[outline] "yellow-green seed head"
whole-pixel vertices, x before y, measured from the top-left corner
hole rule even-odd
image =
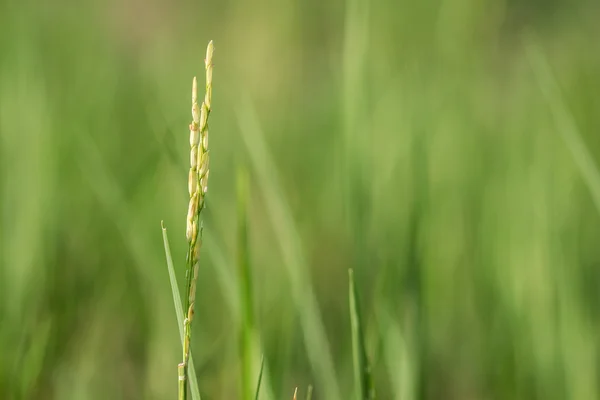
[[[208,115],[208,106],[204,103],[203,102],[201,109],[200,116],[200,120],[199,125],[201,130],[205,130],[207,125]]]
[[[208,163],[209,159],[208,152],[204,152],[199,159],[198,170],[198,176],[201,177],[205,174],[208,169]]]
[[[197,103],[198,99],[197,92],[197,79],[194,75],[193,79],[192,88],[192,104]]]
[[[199,144],[200,138],[200,133],[196,124],[196,126],[195,127],[194,123],[190,124],[190,146],[196,146]]]
[[[207,50],[205,61],[206,71],[206,93],[204,103],[210,111],[211,106],[212,88],[212,77],[213,65],[212,61],[214,49],[213,41],[210,41],[208,45]]]
[[[190,166],[194,169],[198,162],[198,155],[199,151],[198,150],[198,146],[194,145],[191,149],[190,154]]]
[[[196,218],[198,201],[197,202],[198,197],[198,193],[195,191],[190,199],[186,221],[187,221],[186,226],[186,237],[188,241],[194,240],[193,231],[193,224]]]
[[[208,130],[205,130],[202,140],[202,147],[204,151],[207,151],[208,147]]]
[[[197,102],[194,102],[192,106],[192,112],[193,122],[195,125],[196,130],[200,122],[200,108]]]
[[[197,175],[194,169],[190,169],[189,173],[188,182],[188,188],[190,196],[191,196],[196,192],[197,188]]]
[[[211,40],[208,45],[205,59],[205,63],[206,69],[212,69],[212,61],[214,49],[214,45],[212,40]]]
[[[207,191],[207,184],[208,180],[209,170],[207,170],[204,176],[202,176],[200,183],[201,184],[202,192],[204,195]]]

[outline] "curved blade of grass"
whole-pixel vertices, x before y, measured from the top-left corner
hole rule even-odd
[[[161,221],[161,226],[165,251],[166,258],[174,303],[180,336],[181,342],[183,346],[184,334],[183,327],[184,315],[179,291],[173,264],[167,232],[166,228],[163,221]],[[189,372],[190,389],[193,400],[201,400],[197,378],[195,372],[194,364],[192,355],[190,350],[189,365],[190,374]]]
[[[579,170],[590,192],[595,206],[600,213],[600,172],[583,139],[574,117],[572,113],[566,105],[558,83],[554,75],[547,59],[537,43],[530,37],[527,46],[528,54],[538,85],[548,104],[558,132],[562,137],[573,156],[573,159]]]
[[[276,166],[268,147],[250,99],[246,99],[238,111],[238,120],[242,139],[246,145],[258,186],[264,198],[267,214],[273,227],[291,288],[291,297],[299,315],[301,327],[309,361],[313,369],[320,388],[324,391],[324,398],[331,400],[341,400],[339,387],[337,383],[334,365],[321,314],[311,282],[307,273],[308,269],[298,229],[292,215],[289,205],[284,196]]]
[[[257,400],[259,399],[259,395],[261,384],[263,374],[264,364],[264,356],[261,357],[261,362],[259,374],[257,382],[256,390],[255,395],[255,400]]]
[[[374,399],[375,398],[371,375],[367,357],[361,320],[358,293],[354,279],[353,269],[349,269],[349,295],[350,315],[352,334],[352,340],[354,367],[356,398],[360,400]]]

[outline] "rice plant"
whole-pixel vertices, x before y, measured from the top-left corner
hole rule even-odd
[[[212,40],[208,45],[205,58],[206,80],[206,94],[201,106],[198,105],[197,77],[193,77],[192,90],[192,121],[189,126],[190,130],[190,165],[188,181],[188,189],[190,197],[186,222],[186,236],[188,243],[188,250],[186,258],[186,282],[185,286],[186,294],[184,299],[185,305],[182,310],[177,312],[180,329],[183,333],[183,360],[178,366],[178,400],[187,400],[191,358],[190,350],[191,334],[191,325],[194,314],[196,287],[199,265],[199,254],[202,242],[202,228],[201,213],[205,205],[209,171],[208,132],[208,118],[211,110],[213,58],[214,46]],[[174,269],[170,253],[166,231],[163,226],[164,241],[176,310],[179,310],[181,304],[178,298],[178,289],[173,271]],[[197,384],[192,389],[192,393],[198,393]],[[194,398],[200,399],[198,394]]]
[[[307,383],[314,383],[314,399],[341,400],[363,396],[364,367],[353,368],[353,356],[362,361],[360,335],[365,339],[373,383],[380,399],[600,399],[600,302],[598,297],[600,254],[600,143],[599,128],[600,52],[594,52],[599,1],[446,1],[441,2],[387,1],[186,2],[185,6],[165,2],[117,3],[85,0],[32,7],[30,2],[0,1],[0,399],[54,398],[67,400],[174,399],[184,343],[190,344],[184,377],[188,399],[203,400],[240,399],[250,391],[261,400],[289,399],[298,385],[297,399],[307,399]],[[210,141],[210,196],[194,227],[201,246],[194,320],[189,327],[188,279],[194,279],[194,266],[184,259],[191,246],[183,236],[187,206],[196,190],[183,188],[191,165],[186,128],[190,118],[189,85],[196,74],[198,131],[204,102],[204,59],[209,31],[216,43],[217,92],[211,100],[209,126],[219,131]],[[240,159],[248,162],[248,266],[253,279],[253,322],[249,324],[239,259],[234,167]],[[353,331],[349,309],[347,268],[353,268],[362,314]],[[167,228],[160,237],[158,223],[163,217]],[[256,340],[245,340],[252,324]],[[200,134],[194,157],[203,151]],[[194,170],[190,184],[199,185]]]

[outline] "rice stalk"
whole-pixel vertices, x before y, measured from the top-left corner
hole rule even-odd
[[[187,385],[191,335],[191,324],[194,312],[196,286],[199,264],[199,255],[202,239],[201,212],[205,205],[205,200],[209,170],[208,133],[208,119],[211,109],[213,63],[212,59],[214,48],[212,40],[208,45],[205,59],[206,77],[206,93],[202,106],[198,106],[197,79],[193,77],[192,90],[192,122],[190,126],[190,168],[188,182],[188,187],[190,198],[186,223],[186,236],[188,243],[188,250],[186,262],[186,293],[184,310],[187,314],[183,322],[184,337],[183,350],[183,361],[178,366],[179,392],[179,400],[187,400]]]
[[[184,332],[183,328],[184,314],[178,287],[173,263],[170,248],[166,227],[164,225],[163,221],[161,221],[161,225],[166,258],[169,275],[172,291],[173,299],[175,307],[177,320],[179,328],[180,339],[182,344],[184,343]],[[190,353],[189,357],[190,363],[190,389],[193,400],[201,400],[192,354]]]

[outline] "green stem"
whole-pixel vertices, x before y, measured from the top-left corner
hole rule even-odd
[[[190,292],[192,280],[193,268],[193,245],[191,242],[188,249],[186,268],[186,294],[184,300],[184,320],[183,325],[184,333],[183,356],[183,362],[178,366],[179,376],[179,400],[187,400],[187,382],[188,372],[189,350],[191,338],[191,322],[189,318],[191,317],[190,308]]]
[[[242,315],[242,324],[240,332],[241,371],[242,397],[243,400],[252,400],[252,383],[254,378],[252,364],[254,333],[253,302],[252,287],[248,248],[247,208],[248,186],[248,177],[245,169],[240,168],[238,172],[237,192],[238,202],[238,269],[240,296]]]
[[[161,220],[161,225],[163,236],[163,240],[167,264],[172,291],[179,331],[181,344],[184,345],[184,314],[175,272],[174,265],[171,254],[169,242],[166,228]],[[184,391],[182,379],[188,379],[192,400],[201,400],[196,376],[194,368],[193,356],[190,350],[188,365],[189,365],[189,373],[187,377],[186,376],[183,368],[178,368],[178,376],[181,377],[180,382],[178,382],[180,396],[183,396]]]
[[[178,385],[179,389],[178,396],[178,400],[185,400],[187,396],[187,387],[186,380],[187,382],[186,370],[185,365],[182,363],[178,365]]]

